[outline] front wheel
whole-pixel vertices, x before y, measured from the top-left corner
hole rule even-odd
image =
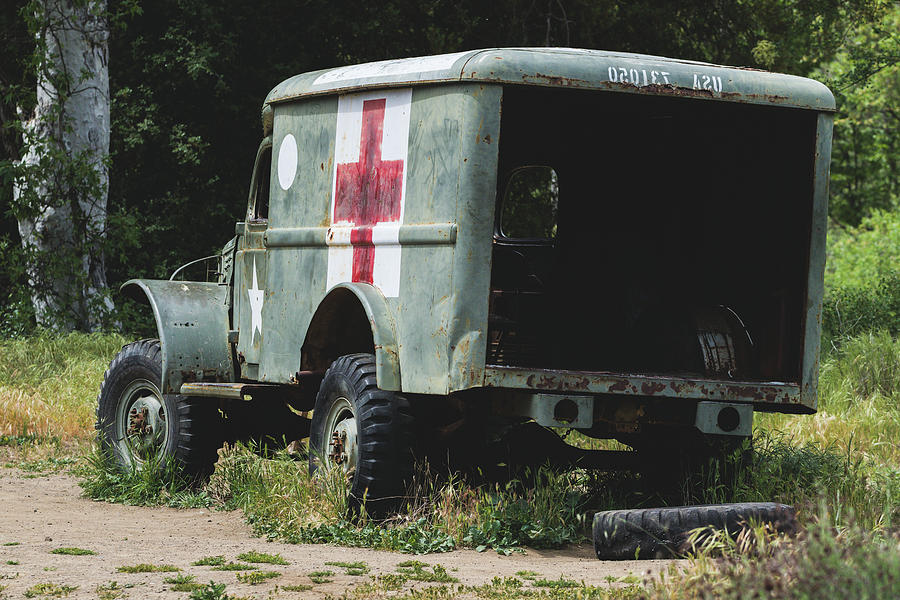
[[[374,356],[370,354],[345,355],[334,361],[322,380],[317,397],[311,425],[309,462],[311,475],[322,469],[340,469],[347,478],[349,508],[357,511],[363,504],[369,515],[379,517],[401,507],[406,486],[412,477],[413,463],[412,448],[413,418],[408,401],[397,393],[378,389],[376,381]]]
[[[160,342],[154,339],[146,339],[126,345],[113,360],[105,373],[98,399],[96,426],[102,449],[110,453],[120,470],[124,471],[149,469],[157,471],[163,470],[167,460],[174,459],[181,467],[184,474],[192,478],[203,479],[212,473],[221,439],[221,419],[214,401],[160,393],[162,362]]]

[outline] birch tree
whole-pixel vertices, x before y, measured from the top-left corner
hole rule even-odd
[[[36,77],[34,108],[29,115],[20,110],[24,151],[17,165],[13,188],[13,201],[26,264],[26,272],[38,324],[56,330],[96,330],[114,309],[107,288],[104,263],[110,121],[108,62],[108,29],[105,0],[35,0],[23,11],[37,44],[32,63]]]

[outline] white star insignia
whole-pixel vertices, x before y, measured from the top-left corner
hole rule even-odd
[[[254,257],[253,270],[253,275],[252,288],[247,289],[248,293],[251,311],[251,343],[255,336],[257,330],[261,334],[262,323],[261,318],[261,313],[263,305],[264,290],[258,288],[257,272],[256,267],[256,261]]]

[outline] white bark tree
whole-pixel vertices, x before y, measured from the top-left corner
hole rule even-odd
[[[26,116],[21,113],[24,150],[13,193],[36,317],[40,325],[59,330],[96,330],[113,309],[106,282],[103,253],[106,223],[110,113],[108,66],[108,24],[106,16],[106,0],[36,0],[33,4],[35,17],[37,89],[36,104],[32,114]]]

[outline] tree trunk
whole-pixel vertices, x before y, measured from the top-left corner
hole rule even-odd
[[[24,151],[14,189],[14,201],[19,208],[18,227],[26,257],[33,304],[38,324],[57,330],[97,330],[113,309],[106,282],[103,252],[106,222],[110,112],[108,68],[108,29],[105,0],[41,0],[35,18],[38,53],[37,102],[31,118],[23,119]]]

